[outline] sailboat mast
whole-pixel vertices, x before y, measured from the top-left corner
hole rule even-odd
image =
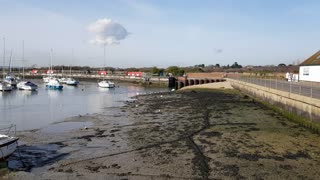
[[[23,81],[25,78],[25,73],[24,75],[25,71],[24,66],[25,66],[24,53],[24,39],[22,42],[22,55],[23,69]]]
[[[71,71],[72,73],[71,68],[71,64],[73,63],[74,57],[74,49],[72,49],[72,57],[70,65],[70,77],[71,75]]]
[[[106,45],[104,43],[104,71],[106,67],[106,65],[105,67],[106,59]]]
[[[52,55],[53,57],[52,53],[53,51],[51,47],[50,54],[50,66],[49,70],[50,76],[52,73]]]
[[[5,42],[5,38],[3,38],[3,65],[2,69],[3,73],[3,80],[5,77],[5,58],[6,56],[5,51],[6,53],[5,47],[6,43]]]
[[[11,64],[12,62],[12,52],[13,50],[11,48],[10,56],[9,67],[9,71],[11,74],[12,70]]]

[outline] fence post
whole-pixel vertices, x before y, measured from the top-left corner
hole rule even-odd
[[[290,95],[291,93],[292,87],[292,83],[291,82],[293,81],[290,81]]]
[[[311,94],[310,92],[311,96],[312,99],[313,96],[313,89],[312,91],[313,86],[313,82],[311,82]]]
[[[301,85],[300,83],[299,90],[299,95],[301,95]]]

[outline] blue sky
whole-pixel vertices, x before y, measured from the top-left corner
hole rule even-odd
[[[21,64],[21,41],[25,40],[25,57],[28,65],[36,64],[40,66],[49,65],[50,47],[54,52],[54,64],[65,64],[99,66],[103,66],[103,48],[97,45],[89,44],[90,36],[87,30],[88,25],[100,19],[105,18],[111,19],[125,27],[130,34],[117,45],[107,46],[107,65],[115,67],[148,67],[152,66],[165,67],[174,65],[183,66],[189,66],[197,64],[231,64],[236,61],[243,65],[276,65],[280,63],[287,64],[304,60],[319,49],[319,31],[320,27],[319,18],[320,1],[304,0],[215,0],[202,1],[164,0],[92,0],[88,1],[68,0],[30,0],[26,1],[18,0],[0,0],[0,36],[5,37],[7,42],[7,55],[12,48],[15,64]],[[72,61],[72,48],[74,52],[74,61]]]

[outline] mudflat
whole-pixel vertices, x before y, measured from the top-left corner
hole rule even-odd
[[[20,171],[12,171],[1,177],[9,179],[248,179],[318,179],[320,175],[320,136],[294,123],[277,113],[236,90],[192,90],[139,96],[122,107],[116,107],[111,111],[106,109],[105,113],[80,116],[71,118],[62,123],[78,122],[91,123],[88,127],[83,127],[56,133],[38,130],[19,132],[18,136],[23,144],[20,148],[21,161],[16,152],[8,164]]]

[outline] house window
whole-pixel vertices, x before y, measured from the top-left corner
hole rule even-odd
[[[309,76],[309,69],[310,68],[306,67],[304,68],[303,69],[303,75],[308,76]]]

